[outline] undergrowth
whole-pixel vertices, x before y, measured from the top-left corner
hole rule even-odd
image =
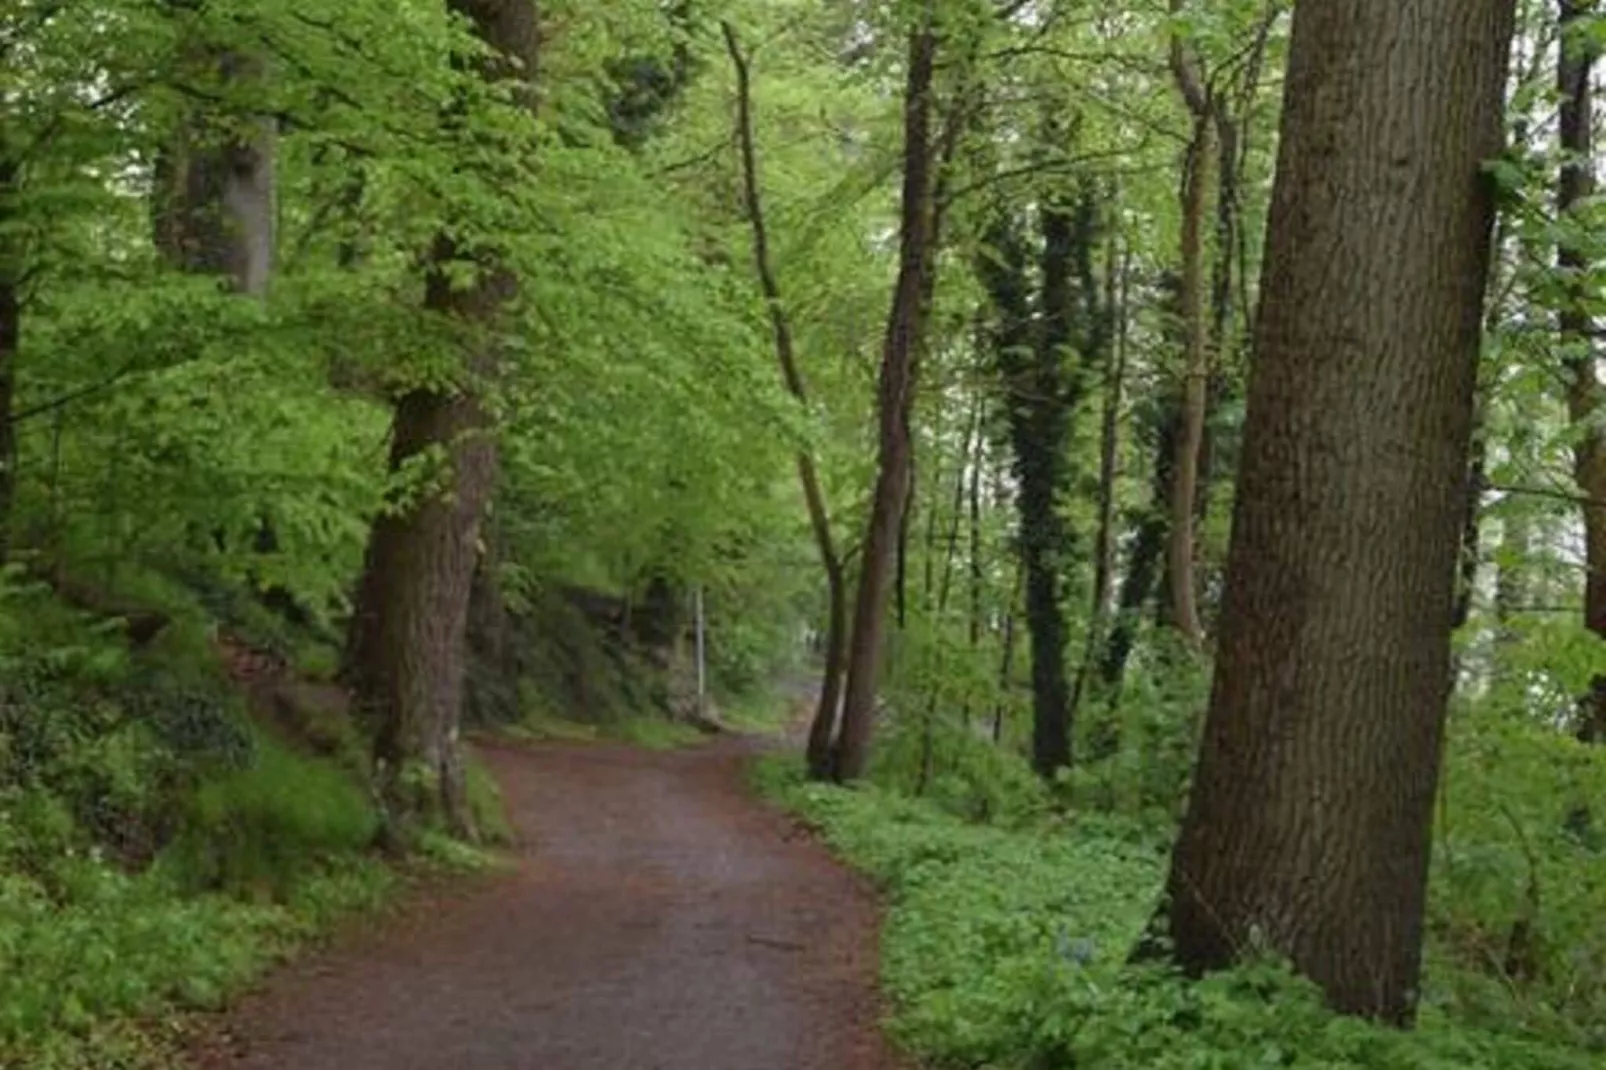
[[[1579,1070],[1602,1066],[1602,1055],[1565,1031],[1522,1034],[1485,1027],[1485,1017],[1455,998],[1466,982],[1438,955],[1418,1029],[1404,1033],[1333,1015],[1313,988],[1271,962],[1257,962],[1192,983],[1164,967],[1130,965],[1126,958],[1158,898],[1167,858],[1167,838],[1151,824],[1110,815],[1054,816],[1049,806],[1023,807],[1003,822],[978,822],[950,802],[958,788],[918,800],[874,784],[849,789],[805,783],[795,760],[773,758],[760,762],[754,773],[760,790],[816,826],[835,851],[876,878],[891,902],[883,936],[883,982],[894,1006],[891,1033],[903,1046],[934,1066],[1031,1070],[1092,1067],[1209,1070],[1285,1067],[1331,1070]]]
[[[152,1070],[168,1066],[175,1029],[186,1011],[215,1008],[274,963],[355,912],[373,911],[389,900],[409,872],[386,864],[371,852],[377,821],[372,798],[349,761],[252,721],[241,697],[222,678],[203,617],[178,614],[159,642],[136,654],[118,632],[61,606],[45,590],[0,575],[0,1068],[7,1070]],[[494,842],[511,837],[494,784],[476,764],[469,773],[476,820]],[[487,853],[437,837],[425,845],[418,866],[428,870],[485,868]]]

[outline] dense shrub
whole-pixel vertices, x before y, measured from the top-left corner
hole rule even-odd
[[[264,734],[258,735],[253,758],[246,767],[202,782],[188,802],[183,829],[164,860],[186,886],[199,889],[254,890],[277,899],[306,869],[337,855],[361,852],[372,843],[379,823],[371,799],[349,776],[334,766],[305,758]]]
[[[1332,1015],[1310,987],[1271,963],[1255,963],[1192,984],[1164,969],[1128,965],[1127,954],[1156,903],[1166,859],[1164,842],[1133,822],[1112,818],[1073,818],[1010,829],[968,824],[930,804],[871,787],[849,790],[801,783],[792,764],[772,760],[758,771],[762,788],[818,826],[832,847],[875,876],[890,894],[891,910],[884,932],[884,984],[895,1006],[894,1034],[906,1047],[939,1066],[1154,1068],[1161,1070],[1239,1070],[1256,1066],[1368,1070],[1510,1070],[1578,1070],[1599,1065],[1600,1055],[1564,1032],[1497,1032],[1454,995],[1458,978],[1435,971],[1419,1030],[1405,1034]],[[1501,1018],[1503,1028],[1519,1031],[1522,1024]]]

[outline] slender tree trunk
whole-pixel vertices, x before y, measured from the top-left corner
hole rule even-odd
[[[967,487],[975,486],[974,474],[980,467],[980,443],[983,406],[979,393],[973,403],[972,413],[965,426],[965,433],[954,476],[954,491],[945,542],[942,569],[933,613],[928,613],[936,630],[932,670],[923,714],[921,771],[916,794],[922,793],[931,775],[937,708],[943,692],[942,658],[944,651],[942,635],[958,555],[961,524],[964,517]],[[979,640],[975,618],[971,622],[971,646]],[[928,557],[934,555],[928,546]],[[963,716],[968,719],[968,708]]]
[[[1181,427],[1172,464],[1167,552],[1168,610],[1166,620],[1192,648],[1200,648],[1204,640],[1196,603],[1195,541],[1210,381],[1209,338],[1211,293],[1207,277],[1207,232],[1213,164],[1217,161],[1217,105],[1197,55],[1180,37],[1172,36],[1169,63],[1179,92],[1192,117],[1192,135],[1186,150],[1181,191],[1181,273],[1179,298],[1185,339],[1181,396]],[[1185,0],[1169,0],[1172,13],[1181,12]]]
[[[1094,554],[1095,570],[1086,643],[1070,701],[1073,722],[1099,656],[1105,651],[1111,606],[1111,591],[1114,568],[1114,508],[1119,449],[1119,418],[1122,405],[1127,353],[1130,249],[1124,249],[1118,259],[1115,252],[1116,238],[1111,238],[1109,258],[1108,305],[1115,326],[1113,342],[1108,348],[1104,378],[1104,399],[1100,436],[1100,469]],[[1094,758],[1112,754],[1116,741],[1106,735],[1098,741]]]
[[[832,775],[832,748],[841,696],[847,643],[846,590],[843,565],[832,534],[828,508],[812,454],[800,448],[795,461],[815,541],[827,582],[827,626],[825,640],[825,661],[818,703],[811,725],[807,747],[808,771],[817,780]],[[808,406],[807,390],[796,359],[791,327],[770,260],[766,221],[763,210],[753,133],[750,67],[733,26],[725,21],[721,27],[737,77],[738,101],[737,134],[743,166],[744,197],[752,231],[755,267],[769,311],[777,358],[786,387],[800,405]]]
[[[1169,622],[1195,649],[1202,645],[1203,637],[1196,603],[1195,538],[1201,456],[1204,441],[1209,382],[1208,296],[1205,277],[1205,224],[1213,147],[1214,124],[1208,114],[1195,119],[1193,140],[1188,149],[1183,195],[1181,299],[1186,339],[1182,393],[1181,433],[1177,438],[1171,489],[1168,559],[1170,605]]]
[[[1151,592],[1164,607],[1170,606],[1165,565],[1176,442],[1181,432],[1181,406],[1173,399],[1162,398],[1154,418],[1152,451],[1153,461],[1149,507],[1138,517],[1127,564],[1117,590],[1114,620],[1099,662],[1099,678],[1112,706],[1119,701],[1128,661],[1136,643],[1137,631]]]
[[[1008,699],[1012,676],[1017,634],[1016,621],[1024,580],[1024,566],[1018,566],[1011,586],[1010,599],[1003,624],[1003,640],[998,682],[999,695],[994,708],[991,735],[994,745],[1001,742],[1004,715]]]
[[[1195,973],[1227,965],[1257,945],[1286,956],[1342,1011],[1404,1024],[1413,1017],[1418,983],[1431,819],[1443,737],[1458,538],[1465,514],[1466,471],[1493,207],[1481,167],[1501,150],[1501,96],[1513,19],[1513,0],[1311,0],[1295,10],[1283,119],[1215,682],[1191,798],[1168,881],[1170,934],[1178,961]]]
[[[929,617],[933,611],[937,580],[936,549],[939,523],[943,517],[936,503],[942,487],[943,469],[942,441],[946,414],[939,393],[930,416],[930,429],[932,433],[931,466],[929,477],[931,507],[926,510],[926,528],[922,558],[923,580],[921,594],[921,610]],[[909,520],[912,516],[917,488],[912,484],[906,508],[906,517],[903,523],[905,534],[902,541],[906,543]]]
[[[18,193],[17,184],[18,167],[10,155],[4,138],[0,135],[0,564],[4,564],[11,550],[17,476],[18,454],[13,414],[16,378],[21,336],[21,259],[12,247],[13,233],[10,226]]]
[[[878,475],[864,545],[849,657],[836,775],[843,780],[855,780],[864,774],[868,759],[878,688],[891,567],[910,482],[911,446],[907,419],[916,381],[916,357],[923,328],[922,303],[926,273],[932,270],[930,111],[936,40],[934,3],[927,1],[921,26],[911,34],[905,96],[905,139],[899,270],[886,333],[878,393],[879,430]]]
[[[969,484],[967,468],[973,471],[979,464],[978,450],[981,428],[982,404],[979,395],[974,401],[971,416],[966,425],[966,431],[954,477],[954,491],[935,608],[939,617],[947,610],[958,552],[960,529],[965,510],[965,495]]]
[[[975,461],[971,469],[968,494],[968,558],[969,604],[968,641],[973,659],[980,647],[983,625],[983,607],[984,565],[982,559],[982,506],[981,477],[986,458],[983,425],[985,421],[985,405],[978,411],[978,426]],[[961,713],[962,723],[969,726],[972,695],[968,687]]]
[[[500,344],[494,337],[496,322],[517,291],[517,280],[493,252],[461,248],[443,234],[432,249],[424,306],[458,323],[470,337],[463,376],[449,387],[415,387],[397,401],[392,427],[391,472],[407,471],[429,454],[444,454],[446,493],[427,493],[379,515],[373,524],[348,641],[347,672],[356,710],[374,726],[376,770],[392,842],[405,845],[415,822],[438,812],[453,833],[469,838],[476,834],[467,800],[459,739],[468,610],[482,519],[496,481],[498,457],[493,428],[481,395],[500,365]],[[486,78],[534,77],[538,40],[536,12],[531,0],[451,0],[450,8],[467,19],[490,52],[479,64]],[[450,278],[466,263],[478,273],[466,288],[454,286]],[[533,109],[534,95],[525,90],[521,100]]]
[[[917,463],[911,440],[910,455],[908,461],[907,487],[897,524],[894,588],[894,618],[899,632],[907,627],[909,540],[917,489]],[[908,427],[903,434],[908,435]]]
[[[1574,476],[1583,498],[1606,503],[1606,433],[1598,424],[1606,393],[1598,376],[1592,317],[1588,310],[1583,276],[1590,266],[1587,253],[1564,240],[1557,250],[1557,264],[1565,286],[1565,300],[1558,317],[1559,343],[1569,376],[1567,396],[1570,419],[1582,433],[1574,448]],[[1560,0],[1558,82],[1560,101],[1559,140],[1563,158],[1557,185],[1557,216],[1566,217],[1595,192],[1593,145],[1593,103],[1592,74],[1600,49],[1588,33],[1586,23],[1596,5],[1586,0]],[[1606,505],[1594,504],[1583,506],[1586,570],[1584,623],[1593,634],[1606,640]],[[1587,741],[1606,742],[1606,676],[1597,677],[1581,703],[1579,737]]]

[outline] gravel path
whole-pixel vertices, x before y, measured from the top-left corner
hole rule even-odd
[[[590,745],[484,748],[483,753],[502,785],[521,844],[516,872],[470,888],[455,887],[424,894],[393,920],[283,970],[221,1022],[196,1064],[202,1070],[274,1067],[295,1070],[890,1070],[898,1065],[875,1029],[880,1009],[874,989],[876,916],[871,892],[784,818],[753,801],[743,785],[742,764],[752,745],[729,738],[708,746],[669,753]]]

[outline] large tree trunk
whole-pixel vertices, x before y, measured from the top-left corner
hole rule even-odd
[[[1569,377],[1567,396],[1570,420],[1581,434],[1574,448],[1574,474],[1582,497],[1590,502],[1583,507],[1586,569],[1584,623],[1593,634],[1606,640],[1606,503],[1606,433],[1598,424],[1606,393],[1599,380],[1591,314],[1587,311],[1584,274],[1590,267],[1586,253],[1564,240],[1557,251],[1558,266],[1566,294],[1558,317],[1559,341]],[[1599,52],[1584,23],[1595,5],[1581,0],[1560,0],[1558,82],[1560,102],[1559,141],[1563,156],[1557,187],[1557,215],[1566,217],[1594,193],[1592,72]],[[1579,734],[1583,740],[1606,742],[1606,677],[1599,677],[1582,701]]]
[[[1246,950],[1266,946],[1318,983],[1336,1009],[1404,1024],[1414,1017],[1432,817],[1447,697],[1450,626],[1492,210],[1481,166],[1501,148],[1501,94],[1513,19],[1513,0],[1306,0],[1294,14],[1283,119],[1215,682],[1191,799],[1168,880],[1170,934],[1178,961],[1194,973],[1227,965]]]
[[[451,387],[416,387],[398,399],[392,426],[391,469],[394,474],[414,467],[422,456],[440,451],[445,457],[444,486],[382,513],[373,524],[348,642],[347,673],[357,711],[374,727],[376,773],[392,842],[404,845],[417,821],[439,815],[453,833],[470,838],[475,832],[466,796],[459,738],[465,663],[465,633],[482,517],[496,481],[498,459],[493,430],[479,394],[499,366],[499,344],[491,337],[498,316],[517,291],[517,281],[492,252],[460,248],[444,235],[436,240],[425,294],[425,308],[458,321],[470,339],[464,374]],[[537,18],[531,0],[451,0],[451,9],[466,17],[491,52],[481,63],[486,78],[533,77],[538,40]],[[454,288],[450,276],[467,262],[478,274],[466,288]],[[533,94],[525,93],[524,102],[533,108]]]
[[[917,378],[916,358],[923,329],[923,297],[927,272],[933,270],[931,250],[931,167],[930,130],[931,96],[936,44],[933,3],[927,2],[921,26],[911,33],[904,107],[904,170],[900,232],[900,265],[885,337],[878,392],[879,437],[878,474],[862,555],[835,772],[839,780],[855,780],[865,772],[873,729],[892,564],[909,488],[912,451],[907,419]]]
[[[828,507],[811,452],[800,448],[796,458],[798,475],[827,586],[827,620],[823,676],[807,744],[807,762],[811,777],[824,780],[832,775],[832,748],[841,696],[847,644],[846,587],[843,564],[833,538]],[[791,326],[770,260],[766,220],[763,210],[753,133],[750,70],[733,25],[723,21],[722,30],[737,77],[737,136],[742,160],[744,195],[752,233],[755,267],[770,315],[777,359],[786,387],[801,406],[808,406],[807,390],[795,354]]]

